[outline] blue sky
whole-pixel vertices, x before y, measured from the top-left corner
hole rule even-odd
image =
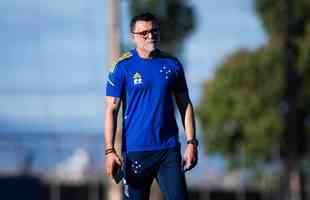
[[[249,1],[239,0],[235,1],[223,0],[214,1],[210,0],[206,1],[195,0],[191,2],[197,11],[198,26],[196,31],[188,41],[186,51],[189,69],[189,78],[192,83],[201,83],[201,81],[212,77],[216,64],[220,63],[225,56],[239,48],[247,48],[252,49],[261,45],[266,41],[266,37],[263,31],[259,20],[255,14],[254,9],[253,1]],[[200,73],[202,69],[205,73]]]
[[[103,110],[105,77],[107,64],[107,37],[108,12],[106,6],[107,1],[94,0],[90,2],[85,0],[45,0],[41,1],[35,0],[22,1],[12,0],[2,0],[0,6],[0,21],[2,28],[0,40],[2,47],[0,51],[0,131],[35,132],[59,132],[102,133]],[[187,41],[184,52],[187,79],[195,106],[199,101],[201,85],[204,80],[212,78],[216,66],[228,54],[239,48],[255,48],[261,45],[267,40],[260,23],[254,12],[252,1],[208,0],[194,0],[189,2],[195,8],[197,16],[197,28]],[[129,30],[126,26],[128,22],[127,1],[121,1],[123,39],[126,39]]]

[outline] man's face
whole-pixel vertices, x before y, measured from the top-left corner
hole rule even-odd
[[[157,26],[151,21],[138,21],[135,23],[135,27],[134,30],[132,34],[132,39],[135,44],[136,44],[137,48],[148,52],[153,52],[151,51],[155,50],[157,44],[159,40],[159,31]]]

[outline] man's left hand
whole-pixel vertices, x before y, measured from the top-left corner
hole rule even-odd
[[[198,151],[197,146],[196,146],[192,144],[188,144],[185,150],[185,152],[183,158],[183,167],[184,171],[186,171],[190,170],[195,167],[198,161]]]

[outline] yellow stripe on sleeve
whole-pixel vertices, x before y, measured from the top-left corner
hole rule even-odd
[[[110,67],[110,72],[113,73],[118,62],[128,59],[133,56],[132,55],[132,54],[129,50],[129,52],[125,53],[119,57],[113,60],[112,65],[111,69]]]

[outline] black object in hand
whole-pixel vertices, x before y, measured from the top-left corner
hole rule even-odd
[[[112,174],[112,176],[116,184],[118,184],[124,177],[124,173],[122,167],[120,165],[116,164],[114,167]]]

